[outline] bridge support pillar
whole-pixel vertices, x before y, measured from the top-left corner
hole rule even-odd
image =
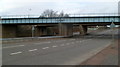
[[[59,35],[62,36],[68,37],[73,36],[73,24],[64,24],[60,23],[59,26]]]
[[[87,26],[85,25],[79,25],[79,29],[80,35],[86,35],[87,33]]]
[[[12,38],[16,37],[16,36],[17,32],[16,34],[17,25],[2,25],[2,38]]]

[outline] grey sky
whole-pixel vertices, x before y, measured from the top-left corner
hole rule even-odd
[[[97,0],[0,0],[0,15],[28,15],[28,14],[32,15],[36,15],[40,14],[39,15],[46,9],[52,9],[56,11],[65,11],[63,12],[73,14],[88,13],[117,13],[118,11],[118,1],[120,0],[99,0],[101,1]],[[29,10],[30,8],[31,10],[31,11]]]

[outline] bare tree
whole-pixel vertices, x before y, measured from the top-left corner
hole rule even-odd
[[[69,15],[68,14],[64,14],[63,10],[62,12],[61,10],[60,14],[58,14],[58,11],[53,11],[52,9],[48,9],[46,10],[42,13],[40,17],[69,17]]]
[[[64,17],[64,12],[62,11],[59,15],[59,17]]]
[[[65,14],[62,10],[61,13],[60,12],[59,17],[69,17],[69,14]]]
[[[44,11],[41,15],[41,17],[54,17],[58,16],[57,13],[57,11],[53,11],[52,9],[48,9]]]
[[[69,14],[65,14],[64,17],[69,17]]]

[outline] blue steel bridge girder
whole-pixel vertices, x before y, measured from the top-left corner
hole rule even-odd
[[[2,18],[1,24],[38,24],[45,23],[43,24],[48,23],[46,24],[51,23],[91,23],[96,22],[94,23],[99,22],[105,23],[103,22],[109,23],[107,22],[112,22],[112,21],[117,23],[120,22],[120,16],[97,16],[95,17],[47,17],[33,18]]]

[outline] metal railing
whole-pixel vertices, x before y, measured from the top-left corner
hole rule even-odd
[[[85,17],[88,16],[86,17],[95,16],[119,16],[120,14],[120,13],[82,13],[80,14],[68,14],[70,18],[71,17]],[[42,15],[2,15],[1,18],[37,18],[41,16]],[[56,15],[56,17],[57,17],[57,16]]]

